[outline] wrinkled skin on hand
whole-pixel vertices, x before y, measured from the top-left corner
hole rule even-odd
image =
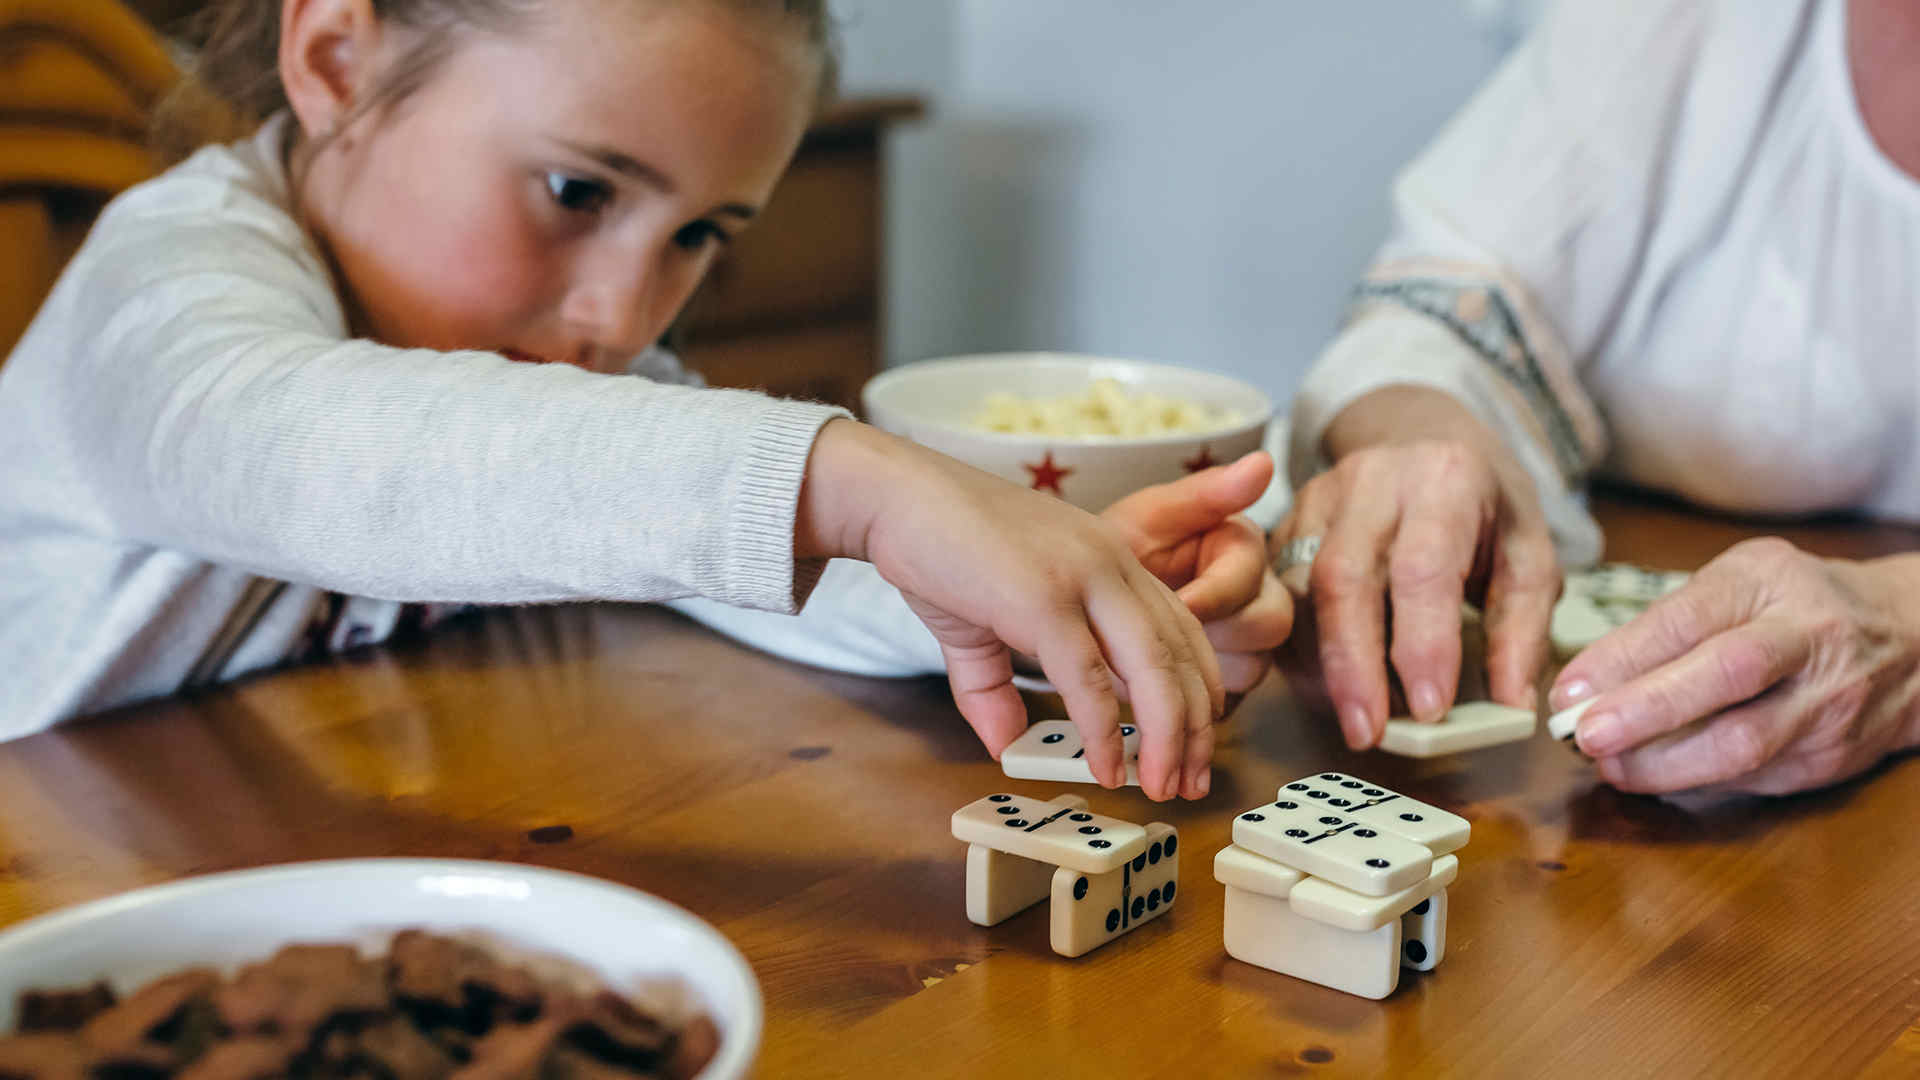
[[[1608,782],[1626,791],[1779,794],[1830,785],[1867,769],[1891,752],[1914,744],[1916,694],[1920,692],[1920,594],[1913,555],[1863,562],[1816,557],[1776,537],[1734,545],[1636,619],[1583,651],[1560,674],[1548,699],[1556,710],[1592,698],[1575,737]]]

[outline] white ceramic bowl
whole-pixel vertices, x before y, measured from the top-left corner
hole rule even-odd
[[[1271,399],[1254,385],[1228,376],[1164,364],[1055,353],[1005,353],[932,360],[892,368],[868,381],[861,396],[868,418],[878,426],[1024,486],[1054,491],[1069,502],[1095,513],[1140,488],[1179,479],[1204,464],[1224,464],[1261,447],[1273,409]],[[1027,398],[1051,398],[1075,394],[1100,378],[1115,380],[1131,393],[1149,392],[1232,412],[1236,420],[1212,432],[1135,438],[1106,436],[1061,437],[1003,433],[974,428],[970,422],[990,393],[1005,392]]]
[[[136,890],[35,918],[0,933],[0,1033],[14,1030],[17,994],[28,988],[82,987],[102,978],[122,994],[159,975],[195,964],[231,969],[295,942],[382,945],[391,932],[412,927],[483,939],[505,959],[552,960],[656,1007],[689,1006],[706,1012],[721,1030],[721,1048],[701,1074],[702,1080],[734,1080],[747,1074],[763,1028],[758,985],[745,959],[717,930],[683,909],[641,891],[592,877],[509,863],[395,858],[311,862],[202,876]]]

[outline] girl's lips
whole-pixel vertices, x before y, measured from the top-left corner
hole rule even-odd
[[[502,348],[497,353],[510,360],[520,362],[543,364],[554,362],[547,357],[509,348]],[[588,353],[584,348],[571,357],[565,358],[564,362],[586,370],[593,370]]]

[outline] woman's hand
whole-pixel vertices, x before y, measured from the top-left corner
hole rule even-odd
[[[1686,586],[1656,601],[1645,613],[1583,651],[1560,674],[1548,699],[1556,710],[1593,699],[1577,728],[1578,746],[1595,760],[1603,778],[1623,790],[1652,793],[1702,788],[1774,795],[1832,784],[1869,768],[1889,752],[1915,744],[1915,700],[1920,685],[1920,555],[1863,562],[1817,558],[1776,537],[1737,544],[1698,572]]]
[[[1141,564],[1172,589],[1201,623],[1218,656],[1226,691],[1243,694],[1259,683],[1272,666],[1272,652],[1286,640],[1294,617],[1292,599],[1269,568],[1263,532],[1240,513],[1260,498],[1273,478],[1274,462],[1265,451],[1255,451],[1228,465],[1202,470],[1175,482],[1143,489],[1112,505],[1100,516],[1119,529]]]
[[[1304,485],[1271,542],[1276,555],[1294,538],[1322,537],[1304,586],[1312,604],[1296,620],[1296,645],[1281,654],[1291,678],[1311,695],[1317,690],[1337,714],[1348,746],[1359,750],[1377,744],[1389,715],[1389,658],[1415,719],[1437,721],[1452,704],[1461,673],[1461,604],[1469,598],[1484,604],[1490,696],[1510,706],[1533,707],[1533,685],[1548,655],[1547,627],[1562,581],[1548,526],[1530,480],[1508,451],[1462,406],[1437,390],[1397,385],[1373,392],[1344,410],[1326,434],[1335,466]],[[1301,626],[1311,627],[1318,642],[1302,640]]]
[[[1143,792],[1151,798],[1202,797],[1209,791],[1213,723],[1225,706],[1220,669],[1198,618],[1134,556],[1117,528],[1054,497],[1028,490],[866,425],[837,419],[824,426],[814,444],[796,518],[796,555],[865,558],[902,593],[942,646],[957,706],[995,757],[1028,725],[1025,706],[1012,682],[1011,647],[1037,659],[1081,733],[1093,775],[1111,789],[1124,781],[1118,700],[1129,700],[1141,736],[1138,769]]]

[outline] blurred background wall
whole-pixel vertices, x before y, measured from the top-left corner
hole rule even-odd
[[[844,88],[851,94],[907,91],[927,96],[930,115],[890,136],[885,363],[971,351],[1044,348],[1158,359],[1236,373],[1286,395],[1339,322],[1347,292],[1385,232],[1389,181],[1489,73],[1535,16],[1536,0],[1361,0],[1339,4],[1230,0],[1175,5],[1141,0],[836,0],[843,40]]]

